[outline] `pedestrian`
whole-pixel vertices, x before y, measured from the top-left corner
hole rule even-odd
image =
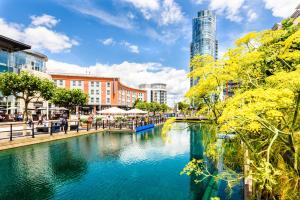
[[[90,129],[92,126],[93,119],[92,115],[89,115],[88,120],[87,126],[89,126],[86,128]]]
[[[64,118],[65,124],[64,125],[64,129],[66,135],[68,128],[68,118]]]

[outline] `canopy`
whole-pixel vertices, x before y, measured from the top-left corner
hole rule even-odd
[[[147,114],[147,112],[139,109],[134,108],[136,109],[134,109],[128,110],[127,113],[130,114],[136,114],[134,115],[139,114]]]
[[[39,108],[36,109],[38,110],[47,110],[47,108],[41,107]]]
[[[122,114],[127,114],[127,113],[126,111],[121,109],[117,107],[112,107],[101,111],[99,111],[96,113],[103,114],[111,115]]]
[[[69,110],[63,107],[51,107],[53,108],[49,108],[49,110],[59,110],[64,111]]]

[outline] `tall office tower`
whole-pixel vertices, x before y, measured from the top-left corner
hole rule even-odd
[[[198,16],[197,17],[193,19],[193,27],[192,40],[190,48],[190,56],[191,58],[198,54],[202,54],[200,55],[206,54],[210,55],[217,59],[218,53],[218,42],[216,39],[216,16],[212,11],[208,10],[203,10],[198,12]],[[197,84],[199,80],[191,78],[190,83],[191,87]],[[193,71],[192,67],[190,70]]]

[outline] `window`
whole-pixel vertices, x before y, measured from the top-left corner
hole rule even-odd
[[[97,104],[98,102],[99,104],[100,100],[97,96],[96,101]]]
[[[63,79],[62,81],[61,79],[59,85],[61,85],[62,87],[63,83]]]
[[[106,98],[106,103],[109,104],[110,104],[110,98]]]
[[[76,86],[76,81],[72,81],[72,85],[75,86]]]
[[[94,81],[91,81],[91,87],[94,87]]]
[[[96,82],[96,87],[100,87],[100,86],[99,82]]]
[[[78,86],[81,86],[82,85],[82,81],[78,81]]]
[[[99,95],[100,93],[100,91],[98,90],[96,90],[96,95]]]
[[[95,98],[91,97],[91,103],[94,103],[94,99]]]
[[[92,89],[91,91],[91,95],[94,95],[94,90]]]
[[[106,91],[107,95],[110,95],[110,90],[108,90]]]
[[[108,88],[111,86],[110,82],[107,82],[106,84],[106,88],[107,86]]]

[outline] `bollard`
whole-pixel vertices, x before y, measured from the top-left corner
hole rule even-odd
[[[64,127],[65,134],[67,134],[68,127],[68,123],[67,121]]]
[[[52,137],[53,133],[53,123],[51,121],[50,126],[50,134]]]
[[[79,131],[79,120],[77,123],[77,134]]]
[[[98,124],[96,120],[95,128],[97,131],[98,125],[96,124]]]
[[[34,122],[32,125],[32,138],[34,138],[35,137],[34,132]]]
[[[11,142],[13,138],[12,133],[12,124],[10,124],[10,140]]]

